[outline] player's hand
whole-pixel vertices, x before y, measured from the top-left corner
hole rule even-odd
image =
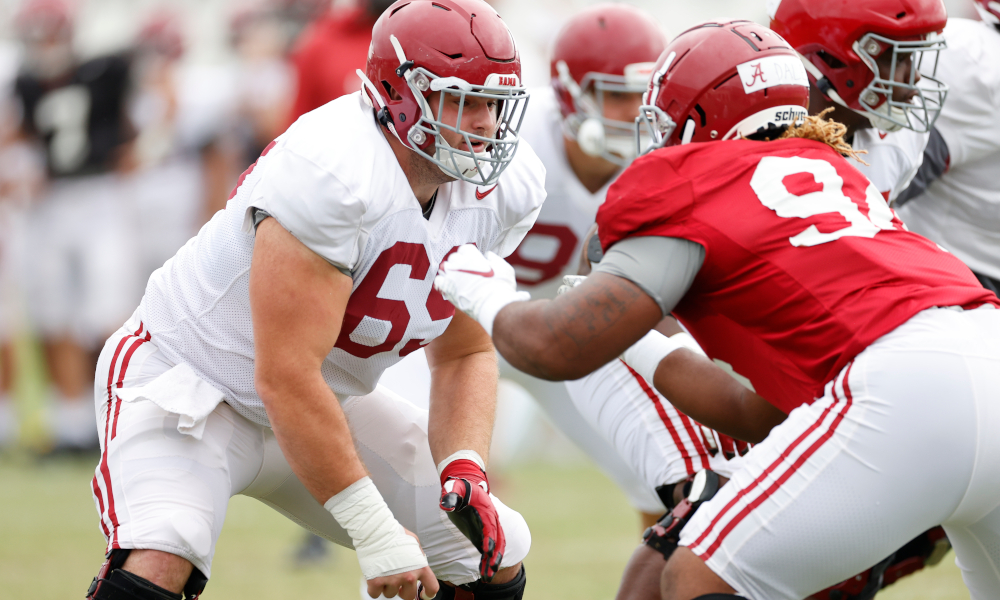
[[[457,308],[479,322],[491,336],[493,321],[500,309],[512,302],[528,300],[531,296],[526,292],[517,292],[514,269],[499,256],[491,251],[484,256],[474,244],[465,244],[453,253],[441,264],[433,286]]]
[[[493,578],[499,569],[505,550],[505,538],[496,509],[491,500],[485,472],[471,460],[460,459],[449,463],[441,473],[442,489],[440,505],[454,524],[473,544],[482,555],[479,572],[482,579],[488,582]]]
[[[436,595],[439,588],[439,584],[429,565],[418,569],[392,575],[377,577],[367,581],[367,592],[370,597],[376,598],[383,594],[387,599],[397,596],[405,600],[416,600],[418,589],[421,589],[422,600],[428,600]],[[408,530],[404,530],[406,534],[417,540],[417,536]]]
[[[586,280],[587,276],[573,275],[565,275],[562,280],[562,284],[557,290],[557,296],[563,294],[580,285]]]

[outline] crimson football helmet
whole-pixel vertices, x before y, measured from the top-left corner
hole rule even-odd
[[[666,39],[650,15],[637,8],[622,4],[601,4],[581,11],[564,26],[556,38],[551,63],[552,84],[559,102],[565,134],[577,142],[585,153],[603,158],[621,166],[627,165],[635,156],[635,144],[633,140],[634,122],[604,118],[604,91],[642,93],[646,89],[653,66],[666,44]]]
[[[166,11],[157,11],[150,16],[140,30],[137,36],[137,46],[139,50],[146,51],[161,55],[172,60],[178,60],[184,53],[185,49],[184,38],[180,23],[175,15]]]
[[[975,7],[981,18],[984,22],[992,24],[996,26],[1000,26],[1000,3],[996,0],[974,0],[975,4]]]
[[[378,119],[407,147],[421,152],[447,175],[482,186],[494,183],[513,158],[519,141],[518,135],[528,95],[520,80],[521,66],[512,35],[497,13],[482,0],[400,0],[385,11],[375,24],[365,72],[357,71],[363,82],[363,95],[376,110]],[[483,136],[462,129],[462,113],[469,97],[497,103],[496,112],[497,129],[491,137]],[[458,100],[458,115],[456,124],[446,124],[438,118],[448,98]],[[458,148],[451,147],[441,134],[444,129],[461,135],[465,143]],[[434,92],[440,92],[438,106],[431,108],[428,98]],[[474,143],[484,149],[475,152]]]
[[[27,71],[44,80],[61,77],[71,68],[75,61],[72,45],[73,27],[73,18],[69,5],[62,0],[27,0],[21,7],[14,20],[16,30],[25,47],[24,66]]]
[[[656,62],[636,126],[636,142],[640,154],[664,146],[729,139],[752,135],[760,131],[769,131],[801,121],[807,114],[809,90],[807,75],[795,51],[779,36],[765,27],[746,20],[704,22],[682,33],[669,44]],[[643,149],[640,135],[644,127],[652,142]]]
[[[938,53],[947,46],[939,35],[948,20],[943,0],[863,0],[855,3],[823,2],[808,0],[769,0],[768,8],[772,29],[787,40],[802,57],[803,63],[816,85],[828,98],[869,118],[873,126],[885,132],[906,128],[919,132],[929,131],[940,111],[947,93],[947,85],[935,78]],[[900,82],[892,78],[898,65],[911,60],[909,80]],[[890,52],[891,64],[887,78],[880,74],[877,59]],[[909,94],[916,93],[912,101],[893,100],[893,90],[904,90]]]

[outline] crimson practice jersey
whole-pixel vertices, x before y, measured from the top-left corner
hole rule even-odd
[[[685,145],[661,149],[637,160],[610,189],[607,200],[598,213],[599,232],[604,249],[626,237],[657,235],[694,240],[706,249],[705,261],[692,285],[674,312],[711,358],[727,362],[738,373],[750,379],[757,392],[786,412],[821,395],[823,385],[867,346],[920,311],[935,306],[974,307],[989,303],[1000,306],[996,296],[983,289],[966,266],[930,241],[905,229],[876,188],[841,156],[825,144],[811,140],[793,139],[768,142],[743,140]]]

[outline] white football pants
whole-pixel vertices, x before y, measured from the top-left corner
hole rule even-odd
[[[824,397],[796,409],[742,460],[744,465],[713,499],[702,506],[682,532],[681,544],[688,547],[743,596],[754,600],[800,599],[845,579],[884,559],[919,533],[943,524],[974,600],[1000,598],[1000,311],[986,307],[975,310],[928,309],[874,342],[826,386]]]
[[[256,498],[312,532],[345,547],[353,547],[350,537],[295,476],[283,455],[270,428],[253,423],[222,401],[208,416],[199,437],[178,430],[184,415],[173,413],[148,400],[124,402],[117,395],[119,389],[145,386],[171,368],[144,328],[132,333],[122,329],[109,339],[99,359],[95,384],[98,429],[103,452],[91,486],[108,548],[154,549],[182,556],[210,577],[212,559],[230,497],[240,494]],[[427,412],[380,386],[372,394],[340,400],[358,451],[373,480],[398,522],[418,536],[431,568],[438,578],[458,585],[478,580],[479,553],[439,508],[440,482],[427,440]],[[493,498],[507,539],[502,567],[510,567],[524,559],[530,546],[530,534],[522,516]]]

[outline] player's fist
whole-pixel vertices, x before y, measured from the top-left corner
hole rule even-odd
[[[439,588],[438,581],[428,565],[423,567],[390,575],[376,577],[367,580],[367,593],[372,598],[383,596],[390,598],[398,596],[403,600],[417,600],[418,596],[422,600],[427,600],[435,596]],[[419,546],[419,541],[416,535],[409,531],[404,529],[405,534],[415,540]]]
[[[587,276],[573,275],[565,275],[562,280],[562,284],[557,290],[557,296],[565,293],[582,284],[587,278]]]
[[[497,314],[503,307],[512,302],[531,299],[529,293],[516,291],[516,282],[513,268],[495,253],[489,252],[484,256],[473,243],[462,246],[448,257],[440,266],[434,281],[434,287],[457,308],[479,322],[491,336],[493,321]]]
[[[505,549],[505,536],[499,520],[499,516],[489,494],[488,482],[484,471],[472,460],[459,459],[448,464],[441,473],[442,491],[440,505],[454,524],[473,544],[482,555],[479,572],[482,580],[490,581],[499,569]]]

